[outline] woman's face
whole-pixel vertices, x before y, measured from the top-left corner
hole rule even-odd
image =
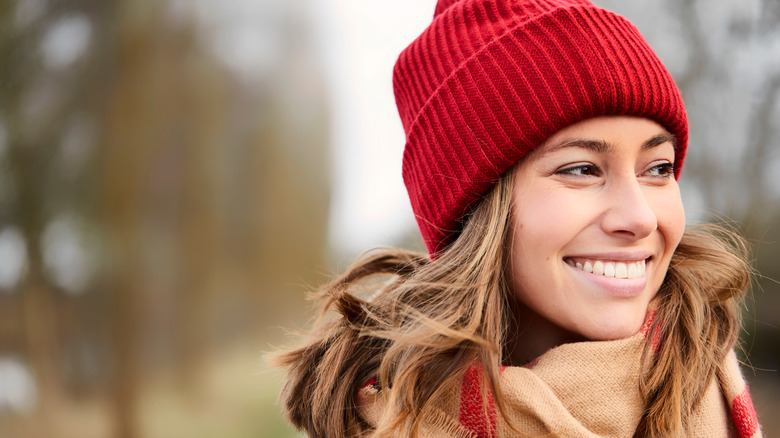
[[[508,275],[511,290],[528,311],[544,318],[558,327],[587,339],[604,340],[628,337],[639,331],[651,300],[656,294],[665,276],[671,257],[683,234],[685,220],[678,185],[673,175],[674,151],[673,137],[657,123],[648,119],[625,116],[610,116],[586,120],[560,130],[524,159],[515,169]]]

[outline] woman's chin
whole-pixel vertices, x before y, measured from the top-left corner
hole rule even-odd
[[[623,339],[633,336],[639,332],[645,320],[644,314],[641,318],[625,318],[625,316],[617,318],[598,321],[594,321],[586,326],[581,327],[576,331],[584,338],[595,341],[605,341]]]

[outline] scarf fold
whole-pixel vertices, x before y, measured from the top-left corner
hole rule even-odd
[[[552,349],[525,367],[504,367],[499,382],[508,411],[508,416],[514,427],[528,435],[581,438],[611,437],[633,437],[644,410],[644,401],[639,389],[640,357],[647,330],[622,340],[565,344]],[[727,362],[710,384],[688,423],[685,437],[724,437],[757,438],[762,436],[747,386],[740,372],[737,357],[733,351],[725,358]],[[434,409],[422,419],[419,436],[425,438],[486,438],[519,436],[496,411],[495,405],[489,401],[486,411],[482,402],[481,368],[475,364],[465,374],[459,389],[439,400]],[[373,426],[378,426],[384,411],[384,394],[373,385],[367,385],[357,394],[362,417]]]

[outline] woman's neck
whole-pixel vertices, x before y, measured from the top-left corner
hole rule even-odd
[[[541,316],[520,302],[514,302],[511,306],[514,316],[510,325],[505,346],[504,365],[513,366],[523,366],[537,358],[552,348],[567,343],[584,341],[582,336],[567,330]]]

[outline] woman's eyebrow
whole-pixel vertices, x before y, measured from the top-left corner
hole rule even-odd
[[[641,148],[643,150],[647,150],[665,143],[670,142],[676,150],[677,144],[677,138],[672,133],[665,132],[651,138],[644,142]]]
[[[612,152],[616,149],[614,145],[603,140],[587,139],[568,139],[556,144],[542,150],[540,155],[544,155],[558,150],[572,147],[576,147],[590,150],[597,153],[607,154]],[[641,147],[642,150],[648,150],[665,143],[670,142],[676,149],[677,143],[677,138],[671,133],[665,132],[652,137],[644,142]]]
[[[546,153],[553,152],[558,150],[575,147],[591,150],[591,151],[604,154],[611,153],[615,149],[614,145],[603,140],[583,139],[570,139],[572,140],[567,140],[553,146],[544,151]]]

